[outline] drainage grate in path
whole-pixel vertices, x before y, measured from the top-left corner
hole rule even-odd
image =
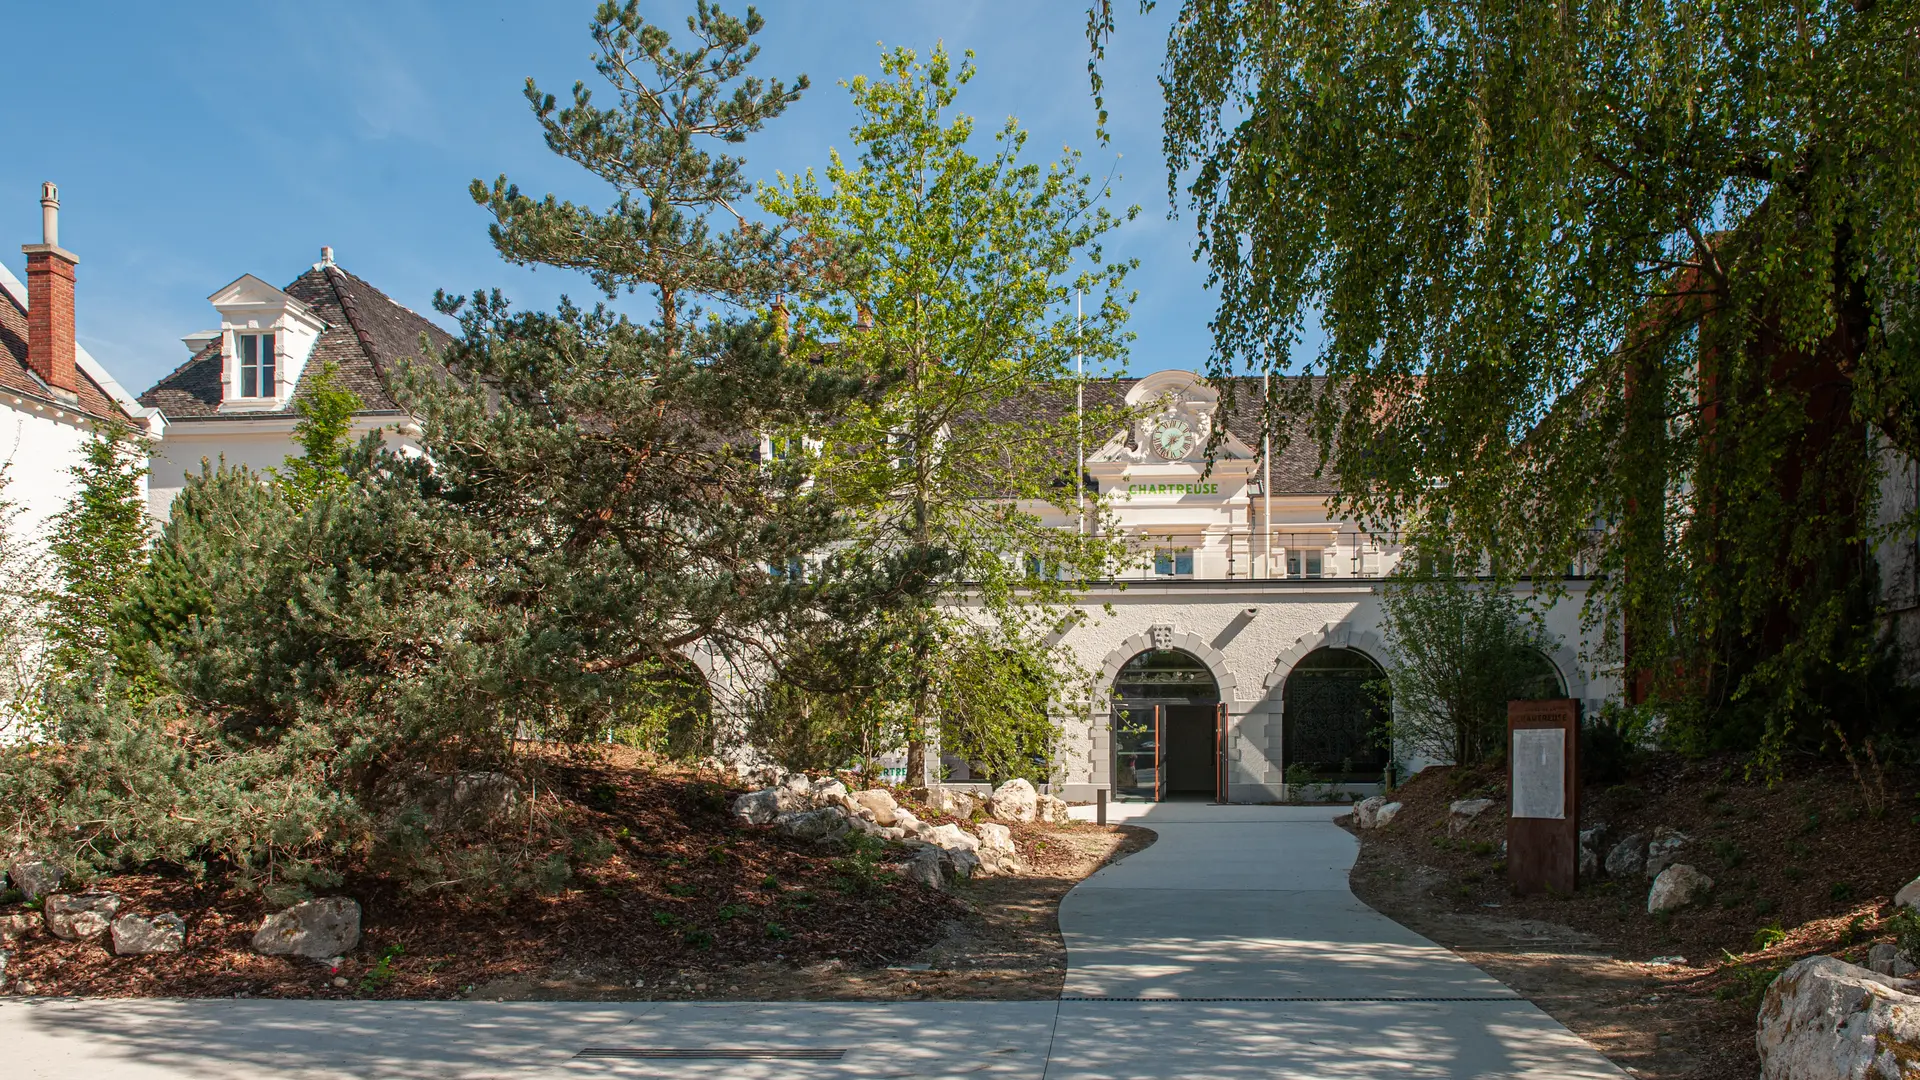
[[[1292,1002],[1405,1003],[1508,1002],[1528,1000],[1516,995],[1499,996],[1353,997],[1323,996],[1257,997],[1146,997],[1062,996],[1061,1002],[1083,1003],[1097,1002],[1175,1004],[1184,1003],[1284,1003]]]
[[[785,1048],[707,1047],[673,1048],[663,1047],[589,1047],[577,1052],[576,1058],[599,1059],[734,1060],[774,1060],[841,1061],[847,1052],[845,1048]]]

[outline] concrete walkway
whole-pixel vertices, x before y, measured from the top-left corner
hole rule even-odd
[[[414,1078],[700,1077],[755,1078],[1001,1077],[1046,1080],[1194,1077],[1618,1078],[1625,1075],[1549,1017],[1473,967],[1363,906],[1345,887],[1357,846],[1325,808],[1116,806],[1114,817],[1155,829],[1158,843],[1080,884],[1061,906],[1070,967],[1063,1001],[950,1003],[421,1003],[221,1001],[8,1001],[0,1004],[0,1077],[172,1079],[187,1077]]]

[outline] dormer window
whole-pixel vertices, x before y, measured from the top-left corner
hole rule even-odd
[[[272,333],[245,333],[236,335],[240,380],[240,396],[244,398],[274,397],[276,393],[276,335]]]

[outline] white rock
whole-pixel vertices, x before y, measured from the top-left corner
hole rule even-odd
[[[1920,910],[1920,876],[1902,887],[1895,895],[1895,905]]]
[[[903,830],[904,834],[910,836],[915,836],[924,825],[912,812],[903,807],[896,810],[894,825]]]
[[[981,868],[981,862],[978,856],[972,851],[964,849],[943,849],[945,864],[950,867],[955,879],[967,879],[973,877]]]
[[[978,853],[984,866],[1000,873],[1015,874],[1024,872],[1025,866],[1019,855],[1008,826],[990,822],[978,824],[979,846]]]
[[[129,956],[181,952],[184,946],[185,923],[178,915],[162,914],[151,917],[130,914],[120,916],[113,921],[110,927],[113,950],[116,955]]]
[[[749,825],[769,825],[780,813],[779,798],[782,792],[778,789],[768,789],[739,795],[732,803],[732,815],[738,823]]]
[[[0,917],[0,943],[9,943],[29,934],[35,924],[35,920],[28,914],[11,914]]]
[[[118,895],[103,891],[90,891],[76,894],[56,894],[45,897],[43,915],[48,930],[55,936],[68,941],[81,940],[97,937],[107,931],[122,902]]]
[[[842,838],[852,827],[849,818],[844,812],[834,807],[823,807],[815,810],[791,811],[780,815],[772,822],[776,831],[799,840],[818,842],[830,842]]]
[[[349,898],[335,896],[302,902],[267,917],[251,940],[253,951],[268,955],[289,955],[317,959],[327,958],[349,952],[358,945],[361,935],[361,909],[357,902]]]
[[[1685,834],[1663,826],[1656,828],[1652,842],[1648,845],[1644,873],[1647,878],[1654,878],[1670,866],[1675,864],[1692,839]]]
[[[1378,811],[1389,801],[1383,796],[1372,796],[1356,804],[1353,810],[1355,827],[1362,829],[1376,828]]]
[[[1577,859],[1577,879],[1583,882],[1597,879],[1600,875],[1600,861],[1597,852],[1590,848],[1584,846],[1579,848]]]
[[[872,814],[874,822],[882,826],[892,826],[896,824],[896,816],[899,811],[897,802],[891,793],[884,789],[875,788],[854,793],[851,797],[854,802]]]
[[[1714,884],[1712,879],[1688,864],[1676,863],[1665,868],[1654,881],[1648,894],[1647,909],[1650,915],[1675,910],[1694,902],[1711,890]]]
[[[1037,814],[1037,794],[1032,784],[1024,779],[1018,778],[1008,781],[994,790],[988,801],[988,811],[991,816],[1001,821],[1028,823],[1034,821]]]
[[[1645,866],[1647,843],[1645,835],[1636,833],[1628,836],[1615,845],[1604,860],[1604,870],[1608,875],[1618,877],[1640,873]]]
[[[1384,828],[1388,826],[1401,810],[1404,805],[1396,801],[1387,803],[1378,808],[1375,814],[1375,828]]]
[[[945,874],[942,868],[943,856],[941,849],[929,846],[920,849],[902,866],[901,873],[905,879],[935,890],[944,890],[946,886]]]
[[[1457,800],[1450,803],[1448,824],[1450,834],[1456,835],[1466,830],[1472,822],[1487,810],[1495,805],[1493,800],[1484,798]]]
[[[836,779],[829,777],[813,783],[810,790],[810,794],[816,804],[829,802],[836,798],[845,798],[848,794],[848,790],[844,783]]]
[[[1911,986],[1827,956],[1813,956],[1793,964],[1768,987],[1758,1018],[1757,1044],[1763,1080],[1895,1080],[1913,1075],[1912,1063],[1920,1059],[1920,997],[1907,992]]]
[[[949,850],[964,850],[970,853],[978,853],[981,846],[980,839],[951,823],[946,823],[931,828],[929,832],[923,834],[923,838],[939,847]]]
[[[52,863],[35,859],[24,859],[13,862],[6,873],[12,887],[20,891],[28,903],[52,893],[59,888],[64,876],[62,871]]]
[[[1903,978],[1916,972],[1916,967],[1899,953],[1897,946],[1892,943],[1877,943],[1869,950],[1867,967],[1875,973],[1898,978]]]
[[[1042,794],[1037,797],[1036,810],[1036,821],[1048,824],[1064,824],[1071,820],[1070,806],[1063,800],[1050,794]]]

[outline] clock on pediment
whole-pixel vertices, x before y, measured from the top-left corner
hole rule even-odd
[[[1210,426],[1210,418],[1189,407],[1181,405],[1169,405],[1163,412],[1148,419],[1143,426],[1144,442],[1151,453],[1166,461],[1184,461],[1204,446]]]

